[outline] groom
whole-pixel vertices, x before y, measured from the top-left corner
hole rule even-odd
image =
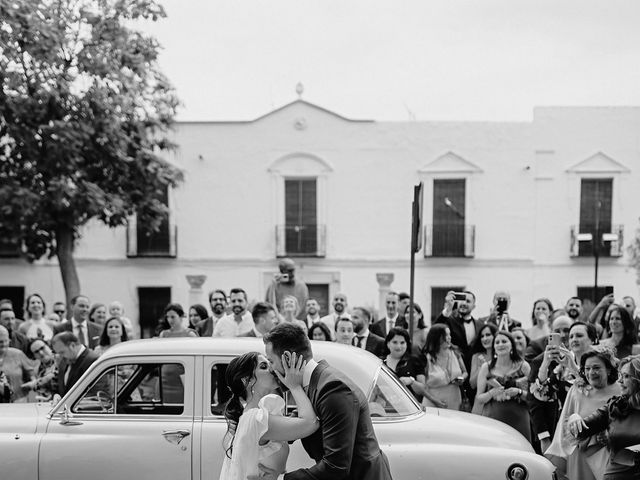
[[[303,386],[320,421],[320,428],[313,434],[301,441],[309,456],[318,463],[309,469],[301,469],[285,474],[285,480],[307,479],[392,480],[387,458],[380,449],[372,425],[367,401],[362,391],[344,375],[323,361],[318,362],[314,361],[309,339],[300,327],[291,323],[281,323],[264,336],[267,357],[272,369],[284,374],[281,357],[284,352],[294,352],[303,356],[307,363],[303,372]],[[272,474],[267,471],[263,478],[269,479]]]

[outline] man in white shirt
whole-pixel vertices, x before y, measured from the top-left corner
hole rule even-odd
[[[350,319],[351,317],[349,313],[347,313],[347,308],[348,304],[346,295],[342,293],[338,293],[334,295],[332,304],[333,308],[333,312],[321,318],[320,321],[326,325],[329,329],[332,335],[332,340],[335,340],[335,326],[337,321],[341,318],[345,318]]]
[[[71,319],[67,321],[54,326],[54,335],[65,331],[69,331],[73,333],[81,344],[93,350],[98,344],[100,335],[102,331],[102,327],[88,320],[88,315],[90,308],[90,302],[89,298],[83,295],[78,295],[71,300]]]
[[[314,324],[322,320],[319,314],[320,308],[319,304],[315,298],[309,298],[306,302],[305,306],[306,318],[306,322],[308,329]]]
[[[229,296],[232,313],[221,318],[216,324],[213,333],[213,337],[235,337],[242,336],[253,330],[254,322],[251,313],[246,310],[248,302],[246,292],[240,288],[232,288]]]
[[[370,326],[371,331],[384,339],[391,328],[398,327],[408,329],[408,325],[405,319],[399,317],[398,310],[398,306],[399,298],[398,293],[392,291],[387,293],[385,301],[386,311],[386,316]]]
[[[353,339],[353,345],[368,351],[379,357],[383,354],[385,342],[383,338],[369,331],[369,326],[371,318],[371,314],[368,309],[361,307],[355,307],[352,311],[352,320],[354,324],[354,328],[356,335]]]

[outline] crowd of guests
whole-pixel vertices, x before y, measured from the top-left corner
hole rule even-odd
[[[495,292],[490,315],[475,319],[476,298],[472,292],[448,292],[439,314],[430,325],[418,304],[412,304],[407,294],[390,292],[385,297],[385,312],[377,317],[366,306],[349,307],[345,293],[333,295],[330,314],[321,317],[319,301],[309,297],[304,284],[295,279],[295,264],[284,262],[280,277],[263,301],[249,303],[247,293],[240,288],[212,290],[208,297],[210,310],[202,304],[191,305],[186,312],[178,302],[167,305],[155,331],[158,337],[261,337],[282,321],[299,325],[312,340],[340,343],[376,354],[422,405],[466,411],[498,420],[516,429],[558,467],[558,479],[640,479],[640,453],[630,447],[640,443],[640,349],[635,301],[630,296],[616,304],[613,295],[606,295],[587,316],[579,298],[571,297],[562,308],[555,309],[547,297],[533,301],[530,329],[509,314],[511,300],[507,291]],[[0,299],[0,402],[45,401],[66,393],[95,359],[113,346],[134,337],[132,325],[120,303],[94,304],[83,294],[72,299],[69,319],[63,302],[54,303],[52,314],[46,315],[45,300],[36,293],[26,299],[24,320],[17,319],[10,301]],[[229,398],[222,371],[217,379],[218,401],[224,403]],[[283,295],[278,288],[287,287]]]

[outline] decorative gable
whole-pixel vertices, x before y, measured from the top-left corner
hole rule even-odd
[[[581,174],[594,174],[630,173],[630,170],[626,166],[601,152],[597,152],[597,153],[581,161],[566,170],[567,172]]]
[[[420,173],[435,174],[467,174],[482,173],[482,169],[473,163],[450,151],[428,163],[418,170]]]

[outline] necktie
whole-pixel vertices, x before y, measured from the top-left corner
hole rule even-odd
[[[84,333],[84,325],[80,324],[79,323],[77,327],[78,333],[78,339],[82,345],[86,346],[87,344],[86,337]]]
[[[358,336],[357,339],[357,347],[359,348],[363,348],[363,346],[364,336]]]

